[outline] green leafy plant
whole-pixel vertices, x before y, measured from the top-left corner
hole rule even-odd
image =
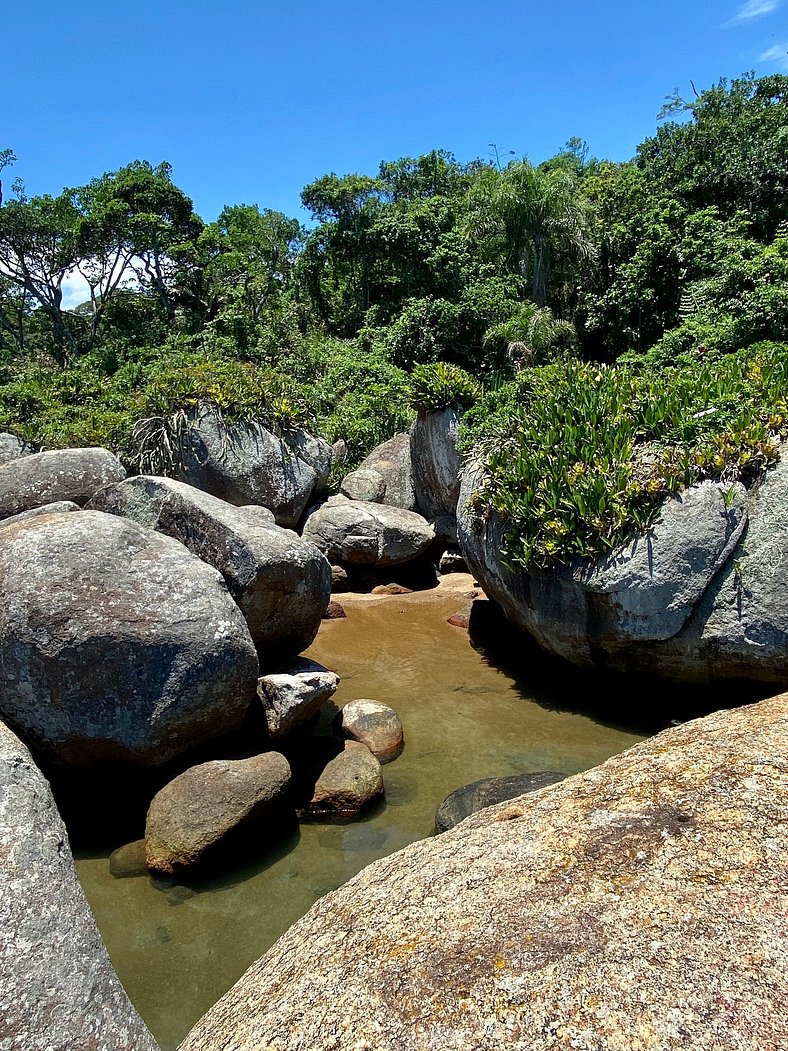
[[[463,407],[470,406],[481,397],[482,389],[478,381],[460,367],[446,362],[435,362],[417,366],[410,376],[407,393],[409,405],[420,411],[439,410],[450,406]]]

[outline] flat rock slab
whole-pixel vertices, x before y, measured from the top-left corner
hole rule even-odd
[[[337,728],[346,737],[364,744],[380,762],[388,762],[400,755],[404,747],[404,736],[402,724],[395,710],[386,704],[370,699],[361,698],[350,702],[341,709],[337,719]]]
[[[148,810],[145,835],[145,855],[148,868],[155,873],[171,875],[192,869],[233,832],[253,824],[259,824],[283,811],[291,779],[290,768],[286,758],[275,751],[242,760],[215,760],[192,767],[163,787],[153,799]]]
[[[337,891],[323,898],[203,1017],[181,1046],[181,1051],[276,1049],[280,1051],[425,1051],[499,1051],[506,1047],[524,1051],[684,1051],[688,1048],[763,1051],[788,1047],[788,932],[785,894],[788,874],[788,695],[723,713],[669,730],[594,769],[531,795],[484,810],[442,835],[420,842],[369,866]]]
[[[0,466],[0,519],[57,501],[71,501],[82,507],[99,487],[124,478],[126,473],[120,461],[108,450],[101,448],[86,448],[49,451],[26,456],[12,460]]]
[[[0,553],[0,712],[39,751],[64,764],[90,765],[123,761],[155,766],[194,746],[239,726],[251,702],[259,672],[257,655],[245,622],[218,572],[188,552],[181,543],[125,519],[95,511],[79,511],[65,514],[41,516],[3,528]]]
[[[235,506],[183,482],[156,476],[136,476],[98,490],[88,506],[127,518],[181,541],[192,553],[221,572],[229,590],[244,615],[254,642],[264,661],[281,660],[306,648],[315,638],[331,587],[330,566],[317,548],[291,531],[274,525],[270,511]]]
[[[0,1047],[28,1051],[84,1051],[89,1048],[117,1051],[156,1051],[157,1046],[117,978],[76,875],[66,832],[48,785],[25,747],[4,725],[0,725],[0,949]]]
[[[302,727],[318,712],[320,708],[337,690],[340,680],[339,676],[316,662],[306,659],[292,662],[284,671],[263,676],[258,681],[257,693],[262,705],[268,733],[274,740],[286,737]]]
[[[304,538],[317,546],[331,562],[368,565],[391,565],[413,560],[428,549],[434,538],[434,531],[427,521],[415,512],[372,502],[354,501],[339,497],[330,499],[307,518],[303,533]]]
[[[563,780],[567,775],[563,773],[553,772],[539,772],[498,777],[483,778],[455,790],[446,797],[436,812],[435,825],[437,832],[445,832],[471,815],[486,807],[533,792]]]

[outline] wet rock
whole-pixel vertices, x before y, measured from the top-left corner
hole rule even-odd
[[[466,629],[469,629],[472,608],[472,604],[470,604],[465,607],[448,618],[447,619],[447,623],[451,625]]]
[[[413,594],[413,589],[407,587],[396,583],[384,583],[373,586],[371,590],[371,594],[380,595],[392,595],[392,596],[409,594]]]
[[[237,507],[182,482],[163,477],[139,476],[99,489],[90,502],[90,507],[129,519],[179,540],[195,555],[218,570],[246,620],[251,636],[263,660],[281,659],[304,650],[314,640],[330,590],[330,568],[320,551],[290,530],[284,530],[244,507]]]
[[[404,736],[401,722],[395,710],[388,705],[369,699],[357,699],[345,705],[341,710],[337,718],[337,729],[346,737],[364,744],[381,763],[388,762],[400,755],[404,747]]]
[[[333,620],[336,619],[345,619],[347,616],[345,609],[339,602],[332,600],[327,605],[323,615],[323,619]]]
[[[41,752],[63,764],[88,765],[126,761],[155,766],[208,739],[238,727],[253,696],[259,671],[256,652],[243,618],[216,570],[194,557],[179,542],[124,519],[94,511],[36,517],[4,528],[0,554],[0,702],[3,716]]]
[[[436,812],[435,824],[437,833],[445,832],[466,818],[482,809],[541,789],[557,783],[566,777],[566,773],[550,772],[539,772],[481,779],[457,789],[446,797]]]
[[[292,663],[284,670],[275,674],[267,674],[258,680],[257,692],[263,708],[268,734],[275,739],[286,737],[301,727],[316,715],[323,703],[335,693],[340,681],[339,676],[316,662],[306,659],[302,659]]]
[[[430,546],[434,537],[433,531],[425,519],[413,512],[381,504],[332,498],[306,519],[303,536],[321,550],[330,561],[371,565],[389,565],[415,559]]]
[[[351,817],[357,815],[383,794],[383,781],[379,762],[365,745],[355,741],[347,741],[342,751],[327,764],[318,778],[307,811],[313,817],[328,816]]]
[[[318,482],[318,473],[290,449],[285,441],[255,423],[226,424],[220,414],[207,403],[203,403],[192,411],[186,441],[181,480],[235,505],[259,504],[271,510],[280,526],[292,528],[298,523]]]
[[[68,512],[81,510],[78,504],[68,501],[57,501],[51,503],[12,515],[4,519],[0,520],[0,528],[43,515],[68,513]]]
[[[460,415],[455,408],[450,407],[439,411],[420,412],[410,431],[410,443],[417,510],[428,519],[455,514],[460,490],[460,463],[457,445]]]
[[[140,839],[116,848],[109,856],[109,870],[112,877],[118,879],[141,876],[147,873],[147,868],[145,852],[145,839]]]
[[[684,1048],[766,1049],[788,1046],[788,1021],[777,1005],[788,1002],[788,938],[782,917],[788,880],[788,825],[778,806],[787,788],[788,697],[783,697],[674,728],[593,769],[531,796],[483,810],[442,835],[412,845],[369,866],[347,884],[320,900],[201,1020],[181,1045],[181,1051],[204,1051],[225,1045],[243,1051],[274,1045],[280,1050],[347,1051],[366,1046],[378,1051],[421,1051],[425,1048],[537,1051],[576,1047],[648,1051]]]
[[[242,760],[216,760],[190,768],[161,789],[152,800],[147,816],[145,838],[146,864],[152,872],[170,875],[193,868],[232,833],[285,813],[290,782],[290,767],[285,757],[275,751]]]
[[[0,432],[0,465],[8,463],[21,457],[33,454],[33,448],[28,443],[12,434],[5,432]]]
[[[126,473],[120,461],[108,450],[100,448],[58,450],[28,455],[8,462],[0,466],[0,520],[57,501],[70,501],[82,506],[99,487],[124,478]]]
[[[33,762],[29,752],[7,728],[0,723],[0,928],[0,1046],[28,1051],[75,1051],[90,1048],[111,1048],[115,1051],[156,1051],[156,1043],[128,999],[114,971],[77,878],[65,828],[59,816],[48,784]]]

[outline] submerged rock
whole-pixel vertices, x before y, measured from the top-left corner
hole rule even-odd
[[[181,543],[127,520],[92,510],[34,518],[3,528],[0,557],[0,711],[41,753],[66,764],[85,765],[129,761],[153,767],[204,741],[239,726],[252,699],[259,671],[256,652],[246,624],[217,571],[190,554]]]
[[[157,1045],[124,992],[99,935],[95,921],[77,879],[65,829],[48,784],[21,742],[0,722],[0,946],[0,1047],[28,1051],[80,1051],[91,1048],[119,1051],[156,1051]]]
[[[282,814],[290,785],[290,767],[285,757],[275,751],[242,760],[215,760],[190,768],[159,791],[151,802],[146,821],[145,844],[146,864],[152,872],[170,876],[193,868],[233,832]]]
[[[444,832],[483,808],[503,802],[557,783],[565,778],[567,774],[555,772],[539,772],[481,779],[456,789],[446,797],[436,812],[435,825],[437,833]]]
[[[308,647],[317,633],[323,610],[330,596],[330,568],[320,551],[293,532],[266,521],[269,511],[236,507],[183,482],[156,476],[137,476],[100,489],[91,500],[90,507],[127,518],[175,538],[206,563],[218,569],[245,618],[254,642],[264,659],[281,660]]]
[[[750,707],[718,714],[668,731],[591,770],[521,799],[485,809],[451,830],[370,865],[343,887],[320,900],[198,1023],[181,1046],[181,1051],[208,1051],[213,1048],[331,1051],[421,1051],[425,1048],[538,1051],[572,1048],[641,1051],[688,1048],[747,1051],[788,1046],[788,1019],[779,1006],[788,1001],[788,934],[783,920],[788,879],[788,822],[779,804],[788,790],[788,695]]]
[[[0,465],[0,519],[58,501],[72,501],[82,507],[99,487],[124,478],[126,473],[120,461],[108,449],[94,448],[54,450],[25,456]]]

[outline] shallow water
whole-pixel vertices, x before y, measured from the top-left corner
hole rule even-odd
[[[339,672],[343,680],[334,701],[338,707],[357,697],[370,697],[392,705],[402,718],[407,744],[401,757],[384,767],[386,802],[365,820],[339,825],[306,823],[267,853],[262,835],[260,855],[243,870],[235,869],[222,878],[185,887],[158,887],[146,876],[121,879],[110,877],[107,854],[77,856],[77,870],[118,973],[130,996],[165,1051],[176,1047],[194,1023],[267,948],[322,895],[340,885],[370,862],[432,833],[435,810],[449,791],[481,777],[550,770],[572,773],[595,765],[643,738],[644,728],[632,719],[628,730],[570,710],[582,706],[589,679],[565,672],[523,648],[524,665],[514,676],[472,648],[467,631],[447,624],[445,619],[469,602],[470,578],[447,579],[449,587],[410,596],[338,596],[348,612],[347,620],[325,621],[308,655]]]

